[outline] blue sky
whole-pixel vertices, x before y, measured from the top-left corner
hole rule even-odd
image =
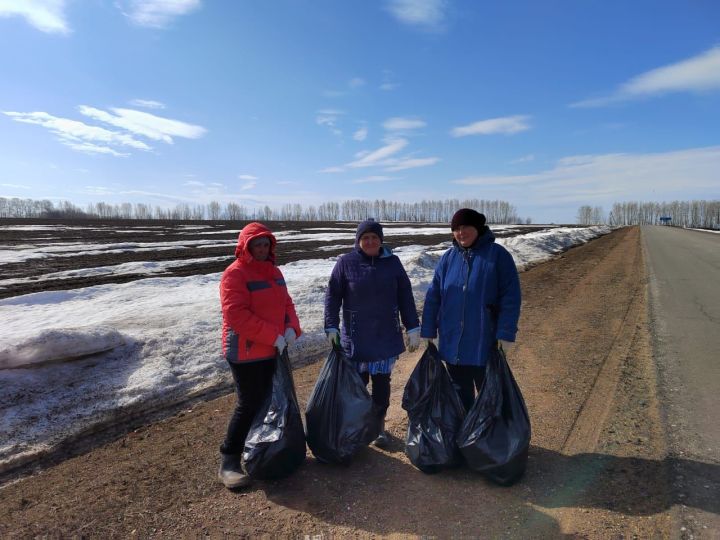
[[[505,199],[535,222],[573,222],[580,205],[611,207],[612,202],[720,199],[720,3],[715,0],[670,1],[656,0],[619,1],[317,0],[212,1],[190,0],[0,0],[0,196],[86,202],[140,202],[168,207],[181,203],[237,202],[248,207],[300,203],[304,205],[355,198],[413,201],[450,198]]]

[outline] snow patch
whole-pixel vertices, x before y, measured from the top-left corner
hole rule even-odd
[[[58,328],[42,331],[38,334],[14,339],[10,338],[5,341],[4,346],[0,351],[0,369],[14,368],[60,361],[66,361],[111,350],[125,343],[125,338],[116,329],[106,326],[83,328]]]

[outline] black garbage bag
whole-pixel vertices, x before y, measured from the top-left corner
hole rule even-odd
[[[526,467],[531,436],[531,429],[529,416],[523,397],[508,365],[504,353],[500,350],[494,349],[487,364],[484,383],[473,405],[466,416],[457,439],[460,450],[470,468],[481,473],[496,483],[509,486],[521,477]]]
[[[261,408],[254,418],[245,441],[242,462],[246,472],[253,478],[264,479],[282,478],[290,474],[303,463],[306,453],[305,436],[288,355],[286,350],[276,358],[276,367],[272,382],[272,389]]]
[[[462,461],[457,444],[456,438],[465,415],[465,410],[434,344],[430,344],[416,365],[405,386],[402,402],[402,407],[408,412],[408,427],[405,450],[412,464],[425,473],[435,473],[446,467],[456,466]]]
[[[379,433],[379,421],[373,407],[372,400],[354,364],[343,355],[342,351],[334,347],[324,364],[306,407],[306,423],[307,443],[315,457],[324,462],[349,464],[353,456],[360,448],[369,444]]]

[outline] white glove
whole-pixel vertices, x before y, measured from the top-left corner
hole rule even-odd
[[[515,344],[515,343],[500,339],[499,341],[498,339],[498,344],[499,348],[503,350],[503,351],[506,355],[514,348]]]
[[[274,343],[274,347],[278,350],[279,353],[282,353],[285,348],[287,347],[287,343],[285,339],[282,335],[278,335]]]
[[[414,330],[416,331],[411,331],[407,333],[408,341],[408,346],[407,348],[409,352],[413,352],[417,350],[420,344],[420,334],[419,330]]]
[[[331,346],[340,347],[340,338],[338,330],[333,328],[331,328],[326,330],[326,336],[328,341]]]
[[[285,330],[284,337],[285,341],[286,341],[288,346],[292,346],[295,342],[297,338],[297,336],[293,328],[288,328]]]

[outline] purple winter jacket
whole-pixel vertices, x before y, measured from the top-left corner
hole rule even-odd
[[[405,349],[399,317],[407,331],[419,327],[419,320],[409,279],[399,259],[387,248],[383,246],[378,257],[369,257],[359,247],[339,258],[332,272],[326,293],[324,319],[326,329],[339,329],[339,314],[342,307],[342,320],[341,343],[347,358],[359,362],[371,362],[385,359],[401,354]]]

